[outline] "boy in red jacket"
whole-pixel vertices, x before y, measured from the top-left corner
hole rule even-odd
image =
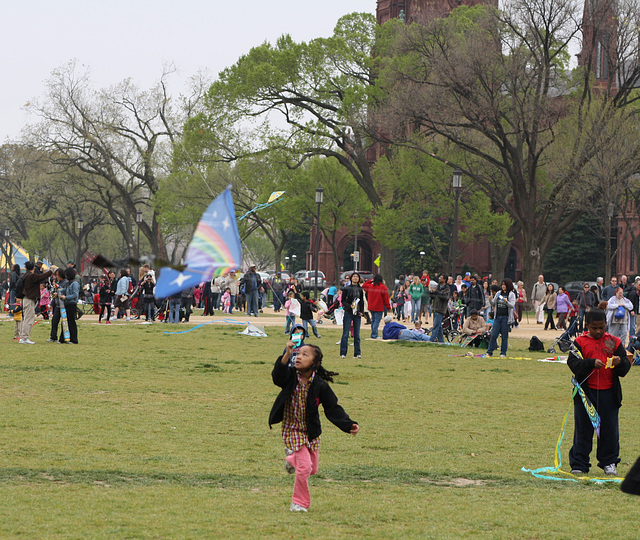
[[[620,450],[618,416],[621,405],[622,395],[619,377],[624,377],[630,369],[630,363],[620,339],[606,332],[606,313],[598,309],[593,309],[586,314],[587,332],[577,338],[574,343],[579,352],[571,352],[568,357],[568,365],[580,385],[600,416],[600,436],[597,442],[597,453],[598,465],[607,475],[616,476]],[[575,424],[573,445],[569,454],[572,474],[587,474],[590,467],[589,456],[592,449],[594,428],[580,396],[576,393],[574,400],[574,412]]]

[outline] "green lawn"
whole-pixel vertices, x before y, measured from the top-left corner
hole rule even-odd
[[[34,347],[12,343],[13,323],[2,320],[0,338],[6,349],[0,361],[0,538],[296,538],[300,537],[431,538],[638,538],[640,499],[620,493],[618,485],[539,480],[519,469],[553,465],[553,450],[571,395],[570,373],[566,365],[536,362],[543,354],[528,353],[525,341],[511,340],[511,356],[533,359],[489,359],[457,357],[466,349],[363,341],[363,358],[339,360],[336,330],[322,327],[326,368],[341,372],[333,387],[345,409],[362,427],[354,439],[324,420],[319,475],[311,480],[312,507],[308,515],[288,512],[294,477],[286,475],[279,426],[270,431],[266,420],[277,391],[270,378],[271,365],[285,344],[280,328],[268,328],[268,339],[236,335],[238,327],[213,324],[183,335],[164,335],[170,325],[96,325],[80,320],[80,346],[45,344],[49,327],[40,322],[33,330]],[[621,413],[622,476],[640,453],[638,367],[623,380],[624,403]],[[562,454],[568,455],[572,431],[571,415]]]

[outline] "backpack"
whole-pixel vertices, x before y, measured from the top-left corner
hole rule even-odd
[[[528,350],[531,352],[539,352],[544,351],[544,345],[542,341],[536,336],[532,336],[530,340],[530,345]]]
[[[16,284],[15,291],[14,291],[16,299],[17,298],[23,298],[24,280],[26,273],[21,275]]]

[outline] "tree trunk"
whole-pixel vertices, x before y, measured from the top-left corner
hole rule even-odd
[[[395,258],[396,252],[395,248],[391,248],[383,245],[381,245],[380,264],[380,273],[381,273],[389,291],[393,291],[395,284]]]
[[[511,243],[507,243],[507,244],[500,246],[496,244],[489,244],[491,265],[491,271],[493,279],[497,279],[500,284],[504,277],[504,270],[511,247]]]

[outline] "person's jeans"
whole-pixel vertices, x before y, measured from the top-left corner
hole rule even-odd
[[[344,311],[343,326],[343,331],[340,346],[340,356],[346,356],[348,349],[348,338],[352,322],[353,322],[354,332],[354,357],[361,356],[360,338],[361,316],[352,314],[346,310]]]
[[[275,292],[274,290],[273,295],[273,306],[275,311],[277,311],[281,309],[284,303],[282,292]]]
[[[172,299],[169,304],[169,312],[168,323],[179,323],[179,314],[181,303],[181,299],[174,300]]]
[[[408,329],[400,330],[399,337],[400,340],[415,341],[424,341],[431,342],[430,338],[426,334],[422,334],[413,330]]]
[[[233,309],[235,305],[235,295],[230,295],[230,300],[229,313],[230,315],[233,313]]]
[[[286,324],[284,333],[288,335],[292,330],[295,324],[295,314],[291,314],[286,316]]]
[[[583,331],[583,323],[586,311],[586,307],[581,307],[579,308],[578,317],[577,330],[580,335]]]
[[[251,314],[258,315],[258,303],[259,293],[256,289],[256,291],[248,292],[246,293],[247,311],[247,315],[253,315]]]
[[[444,341],[442,323],[444,315],[442,313],[434,312],[433,317],[433,324],[434,324],[430,339],[431,342],[438,342],[443,343]]]
[[[421,298],[415,299],[411,298],[411,307],[412,311],[411,322],[415,322],[419,320],[420,314]]]
[[[509,330],[508,321],[508,316],[496,316],[492,327],[490,341],[487,352],[487,355],[491,355],[497,347],[497,340],[499,334],[501,337],[501,346],[500,355],[507,355]]]
[[[630,318],[629,335],[635,336],[636,334],[636,315],[633,315],[629,314]]]
[[[306,336],[309,336],[308,329],[308,324],[312,327],[315,337],[320,337],[317,330],[316,321],[312,319],[310,320],[302,320],[302,323],[305,333]]]
[[[379,337],[378,332],[380,323],[382,319],[383,312],[375,311],[371,311],[371,318],[372,319],[371,326],[371,338],[377,339]]]

